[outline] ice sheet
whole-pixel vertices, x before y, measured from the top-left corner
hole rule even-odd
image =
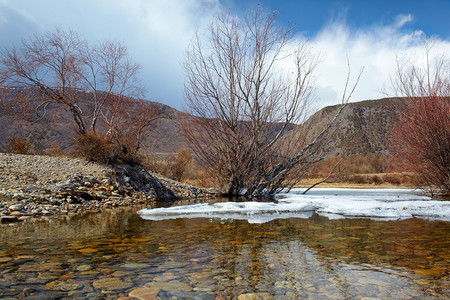
[[[138,212],[143,219],[158,220],[180,218],[242,219],[247,220],[251,223],[264,223],[275,219],[296,217],[307,218],[311,216],[313,212],[331,219],[344,218],[355,218],[359,217],[386,220],[395,220],[415,217],[436,220],[450,221],[450,202],[434,200],[426,196],[420,195],[420,191],[401,189],[340,189],[318,188],[311,191],[305,195],[301,195],[302,189],[295,189],[287,193],[278,194],[273,202],[226,202],[210,204],[199,204],[151,209],[143,209]]]
[[[249,223],[262,223],[277,219],[296,217],[304,218],[308,218],[312,215],[313,207],[307,203],[292,203],[286,201],[282,203],[266,202],[225,202],[210,204],[206,203],[165,208],[147,209],[143,209],[138,212],[142,218],[152,220],[159,220],[179,218],[203,218],[226,219],[233,219],[248,220]]]
[[[305,195],[300,194],[304,190],[298,189],[294,189],[290,193],[277,195],[280,202],[286,201],[291,203],[307,201],[312,205],[317,213],[331,218],[354,217],[360,217],[379,218],[387,220],[403,219],[415,217],[428,219],[450,221],[450,202],[446,201],[434,200],[427,196],[421,195],[420,191],[416,190],[400,189],[316,189]]]

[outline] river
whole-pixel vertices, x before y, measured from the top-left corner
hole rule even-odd
[[[127,296],[142,299],[247,299],[258,296],[262,299],[360,299],[366,297],[389,299],[431,298],[442,299],[449,298],[450,224],[446,219],[447,203],[425,198],[410,191],[336,190],[321,189],[308,196],[300,196],[297,190],[279,197],[272,202],[259,202],[258,206],[249,207],[242,201],[224,204],[216,199],[209,204],[177,205],[178,214],[163,207],[152,217],[138,212],[141,208],[121,208],[81,216],[54,218],[47,220],[0,225],[0,298],[45,299],[71,298],[90,299],[114,299]],[[434,203],[429,212],[418,214],[418,208],[426,205],[417,201]],[[356,205],[353,209],[349,201],[364,201]],[[222,206],[223,213],[217,213],[216,205]],[[191,209],[198,205],[202,207],[200,212]]]

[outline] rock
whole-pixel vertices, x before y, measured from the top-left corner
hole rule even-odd
[[[12,216],[20,217],[21,216],[25,216],[29,215],[28,212],[24,211],[13,211],[9,214]]]
[[[122,280],[118,278],[112,277],[108,277],[106,278],[102,278],[94,281],[93,284],[94,287],[103,291],[113,291],[120,290],[128,288],[132,286],[132,283],[129,281]]]
[[[81,289],[83,286],[82,284],[74,283],[60,283],[56,285],[51,289],[55,290],[59,290],[69,292],[67,291],[72,291]]]
[[[185,291],[187,292],[192,291],[192,287],[189,285],[185,283],[177,281],[171,281],[169,282],[154,282],[148,283],[149,287],[161,289],[167,291]]]
[[[61,203],[59,200],[55,199],[54,199],[49,202],[53,205],[60,205]]]
[[[238,300],[269,300],[273,299],[273,296],[271,294],[267,293],[248,293],[246,294],[242,294],[238,296]]]
[[[76,187],[76,185],[70,182],[65,182],[67,183],[57,184],[56,186],[63,189],[71,189]]]
[[[10,211],[19,211],[23,209],[23,205],[21,204],[13,204],[15,205],[10,205],[9,208]]]
[[[31,192],[39,190],[39,188],[35,186],[29,186],[24,189],[24,190],[28,192]]]
[[[15,216],[2,216],[4,217],[0,217],[0,223],[12,223],[19,222],[19,219]]]
[[[212,195],[209,191],[171,180],[160,175],[149,172],[142,167],[137,166],[121,165],[111,167],[88,162],[78,159],[72,159],[64,157],[52,157],[32,155],[27,156],[12,154],[6,155],[0,152],[0,166],[5,162],[8,166],[7,170],[0,168],[0,199],[0,216],[11,216],[11,213],[22,218],[31,214],[34,218],[57,214],[80,213],[87,211],[97,211],[101,209],[119,206],[126,206],[163,200],[172,200],[192,195],[199,197],[203,195]],[[2,222],[16,221],[15,217],[8,220],[7,218]],[[33,174],[33,180],[29,181],[29,174]]]
[[[130,297],[136,298],[142,300],[153,299],[157,299],[157,294],[159,293],[160,289],[155,287],[150,288],[148,287],[141,287],[133,289],[129,294],[129,298]]]
[[[34,300],[40,299],[38,300],[47,299],[61,299],[64,295],[62,291],[41,291],[43,292],[39,292],[32,295],[21,295],[23,296],[19,298],[21,299]]]
[[[12,260],[14,259],[10,257],[0,257],[0,263],[4,263]]]
[[[89,265],[83,264],[85,265],[81,265],[77,267],[77,270],[80,271],[87,271],[92,269],[92,267],[93,266]]]
[[[137,269],[141,269],[149,266],[148,264],[140,263],[127,263],[122,265],[121,264],[121,268],[129,269],[133,269],[133,270]]]

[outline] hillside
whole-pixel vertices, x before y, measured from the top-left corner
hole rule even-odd
[[[37,106],[37,101],[32,101],[25,107],[20,104],[12,105],[12,99],[20,94],[20,89],[9,89],[3,91],[0,103],[0,150],[5,148],[10,138],[15,136],[26,137],[32,145],[32,151],[36,154],[44,154],[46,149],[59,145],[64,152],[68,152],[73,146],[73,140],[76,134],[76,126],[69,112],[56,106],[49,106],[47,115],[44,119],[34,123],[29,121],[36,118],[34,114],[33,108]],[[160,103],[148,101],[142,101],[141,107],[137,99],[131,103],[132,110],[136,110],[150,108],[154,108],[162,118],[158,119],[151,124],[147,135],[144,136],[143,144],[149,153],[174,153],[185,143],[184,138],[180,133],[177,116],[181,113],[175,109]],[[81,102],[85,107],[85,111],[89,111],[88,105],[89,94],[79,91],[79,97],[86,100]],[[88,114],[84,118],[89,119]],[[103,126],[99,124],[100,129]]]
[[[399,100],[389,99],[380,99],[349,103],[338,118],[338,125],[325,149],[332,156],[345,150],[348,154],[360,154],[365,155],[369,153],[389,153],[386,144],[386,137],[398,113]],[[33,146],[33,152],[37,154],[45,153],[45,149],[53,147],[57,144],[67,153],[73,146],[73,139],[76,133],[76,129],[69,112],[62,110],[57,107],[49,107],[50,113],[41,122],[31,123],[24,118],[10,113],[8,103],[21,91],[20,90],[9,90],[3,93],[3,107],[0,101],[0,149],[4,149],[11,137],[20,136],[28,138]],[[169,153],[176,153],[186,142],[179,127],[178,116],[182,113],[175,109],[160,103],[143,101],[144,107],[156,107],[160,115],[165,117],[156,120],[151,126],[149,132],[144,138],[143,144],[147,154],[164,156]],[[317,132],[321,126],[336,114],[339,106],[328,106],[317,112],[304,124],[298,127],[295,131],[307,127]],[[86,93],[80,92],[80,98],[90,98]],[[135,102],[134,109],[141,109]],[[13,107],[16,113],[21,107]]]
[[[387,139],[388,133],[392,128],[399,112],[399,106],[402,102],[398,99],[386,98],[377,100],[368,100],[359,102],[349,103],[343,110],[336,121],[338,125],[333,132],[331,141],[327,146],[327,151],[332,156],[336,154],[345,152],[351,155],[357,154],[364,155],[371,153],[379,155],[380,153],[388,154]],[[313,123],[312,127],[320,127],[321,123],[328,121],[335,116],[339,108],[337,105],[323,108],[311,117],[308,121]]]

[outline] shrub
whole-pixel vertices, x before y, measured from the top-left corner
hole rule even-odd
[[[8,144],[6,148],[6,152],[8,153],[25,154],[30,154],[31,147],[29,141],[26,137],[15,136],[11,138],[10,137]]]
[[[58,157],[63,155],[63,152],[61,147],[59,143],[60,142],[54,141],[50,146],[50,147],[44,150],[45,155],[51,156]]]
[[[382,180],[378,175],[372,175],[374,176],[370,176],[369,179],[369,183],[376,184],[374,185],[378,185],[384,182]]]
[[[364,184],[368,183],[367,177],[362,175],[356,174],[358,175],[350,175],[347,180],[347,182],[357,184]]]
[[[182,147],[178,152],[175,158],[171,161],[170,161],[168,165],[169,177],[175,180],[180,181],[184,180],[188,170],[193,160],[193,158],[189,151],[186,147]]]
[[[86,159],[90,161],[101,163],[111,163],[113,156],[113,149],[111,141],[105,136],[92,131],[85,134],[80,134],[75,137],[75,155]]]

